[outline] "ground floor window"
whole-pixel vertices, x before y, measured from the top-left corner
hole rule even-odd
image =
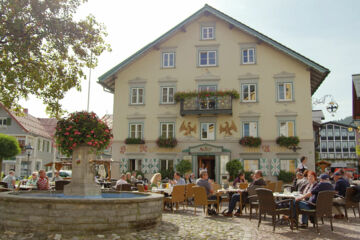
[[[201,123],[201,140],[215,140],[215,123]]]
[[[174,160],[170,159],[160,159],[160,166],[161,164],[160,169],[161,171],[168,170],[172,170],[174,165],[173,164]]]
[[[25,161],[21,161],[20,177],[21,176],[28,176],[30,173],[30,165],[29,163],[31,162]]]
[[[129,171],[137,171],[135,170],[141,171],[141,164],[142,160],[140,159],[129,159]]]
[[[249,172],[254,172],[254,171],[259,169],[259,160],[244,160],[244,171]]]
[[[286,171],[286,172],[290,172],[295,173],[296,168],[295,166],[296,160],[292,159],[288,160],[289,159],[281,159],[280,162],[280,169]]]

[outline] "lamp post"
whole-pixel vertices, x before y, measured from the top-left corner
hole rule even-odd
[[[30,168],[30,164],[31,166],[30,161],[30,156],[32,152],[33,149],[30,143],[29,144],[25,146],[25,149],[28,157],[27,162],[28,162],[27,169],[27,173],[28,177],[30,174],[29,172]]]

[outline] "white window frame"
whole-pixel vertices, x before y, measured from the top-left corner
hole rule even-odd
[[[140,105],[144,104],[144,98],[145,94],[144,93],[145,91],[144,87],[131,87],[130,90],[130,104],[133,105]],[[133,102],[133,90],[136,90],[136,98],[135,102]],[[141,100],[142,100],[140,103],[140,96],[139,91],[142,90],[142,96]]]
[[[175,52],[163,52],[162,55],[162,67],[165,68],[174,68],[175,66]],[[170,64],[170,60],[171,56],[173,58],[172,65]],[[167,56],[167,61],[165,61],[165,56]]]
[[[166,169],[164,170],[169,170],[169,162],[172,161],[172,169],[174,169],[174,159],[160,159],[160,171],[161,169],[162,171],[161,166],[162,161],[166,161]]]
[[[243,137],[247,136],[258,137],[258,122],[256,121],[246,121],[242,123],[242,135]],[[249,135],[245,135],[245,125],[248,124],[249,128]],[[254,125],[256,126],[252,128],[254,129],[252,131],[251,129],[251,125],[254,126]]]
[[[293,101],[294,97],[293,96],[293,82],[278,82],[277,85],[277,91],[278,101],[282,101],[280,102],[287,101]],[[290,91],[291,95],[291,98],[289,99],[286,98],[286,88],[287,90],[286,86],[288,83],[291,87]],[[284,97],[283,99],[279,97],[281,96],[280,93],[280,85],[284,85],[283,91]]]
[[[285,170],[283,171],[291,172],[295,173],[296,167],[296,161],[298,160],[294,159],[280,159],[280,170]],[[294,168],[292,169],[290,169],[290,161],[293,161]]]
[[[217,66],[217,50],[199,50],[198,53],[198,66],[202,67],[211,66]],[[215,63],[213,64],[209,64],[209,55],[211,52],[215,53]],[[201,64],[201,55],[202,53],[206,53],[206,64]]]
[[[0,128],[6,128],[7,126],[7,122],[8,120],[7,119],[9,118],[5,117],[0,117]]]
[[[175,136],[175,123],[173,122],[161,122],[160,125],[160,137],[163,137],[163,126],[166,126],[165,134],[165,138],[174,138]],[[170,137],[169,130],[169,125],[172,125],[173,127],[172,134]]]
[[[215,27],[213,26],[202,26],[201,29],[201,40],[214,40],[215,38]],[[212,31],[212,36],[209,36],[209,32],[210,28]],[[206,32],[206,36],[205,37],[204,32]]]
[[[241,86],[241,98],[242,102],[256,102],[257,100],[257,84],[255,83],[242,83]],[[252,84],[255,88],[255,98],[256,99],[252,100],[251,99],[248,100],[244,99],[245,92],[244,91],[244,87],[247,86],[248,88],[247,95],[248,93],[249,98],[250,98],[251,94],[251,91],[250,90]]]
[[[296,127],[295,122],[294,120],[283,120],[279,121],[279,136],[282,136],[289,137],[288,131],[289,127],[289,126],[290,121],[293,125],[293,132],[292,136],[296,136],[296,130],[295,132]],[[286,123],[286,133],[285,135],[281,133],[281,125],[282,123]]]
[[[216,124],[213,122],[203,122],[201,123],[200,124],[200,139],[203,140],[216,140]],[[203,138],[202,136],[202,132],[204,124],[205,125],[206,125],[207,138]],[[214,127],[212,135],[214,136],[210,137],[209,134],[209,129],[210,125],[213,125]]]
[[[175,92],[175,87],[171,86],[162,86],[161,89],[161,99],[160,103],[163,104],[174,104],[175,102],[174,98]],[[166,91],[166,101],[164,101],[164,89],[168,89]],[[171,100],[170,93],[170,89],[172,89],[172,102]]]
[[[258,170],[259,168],[259,163],[260,163],[259,159],[245,159],[243,160],[244,166],[244,171],[251,171]],[[252,163],[255,163],[253,162],[257,161],[257,166],[255,168],[251,169],[251,165],[253,164],[246,164],[248,160],[249,161]],[[250,168],[248,169],[246,169],[246,166],[250,166]]]
[[[250,47],[248,48],[244,48],[241,50],[242,64],[255,64],[256,62],[256,58],[255,49],[254,47]],[[251,62],[250,60],[250,52],[252,52],[252,56],[253,58]],[[244,54],[246,51],[247,59],[245,62],[245,54]]]
[[[129,138],[137,138],[143,139],[144,128],[144,124],[142,123],[129,123]],[[134,137],[132,135],[132,126],[135,125],[135,128]],[[141,130],[139,131],[139,130],[138,126],[141,126]],[[140,132],[140,138],[139,136],[139,132]]]

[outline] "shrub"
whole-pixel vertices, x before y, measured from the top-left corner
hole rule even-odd
[[[180,173],[182,176],[187,172],[191,171],[192,169],[192,165],[190,161],[186,160],[181,160],[176,166],[176,171]]]
[[[296,136],[287,137],[283,136],[281,136],[276,139],[276,143],[280,146],[287,147],[287,148],[291,147],[298,146],[299,142],[300,142],[298,137]]]
[[[258,147],[260,146],[262,142],[261,138],[258,137],[246,136],[244,137],[239,140],[239,144],[244,146],[253,147]]]
[[[252,180],[251,175],[254,173],[250,171],[245,171],[245,179],[249,182],[253,182],[253,178]]]
[[[165,138],[159,137],[156,142],[159,147],[168,148],[174,148],[177,144],[177,140],[174,138]]]
[[[281,180],[285,183],[291,183],[295,177],[295,174],[291,172],[287,172],[283,170],[280,170],[278,177],[278,180]]]
[[[169,179],[173,179],[174,175],[174,170],[172,169],[164,169],[166,170],[162,170],[160,171],[162,179],[163,180],[167,178]]]
[[[243,169],[242,165],[240,161],[236,159],[229,161],[226,165],[226,169],[230,176],[230,178],[229,180],[231,181],[239,174],[242,169],[243,171]]]
[[[3,159],[10,158],[15,156],[20,153],[21,153],[21,151],[18,140],[15,137],[3,134],[0,133],[0,179],[1,181],[2,163]]]
[[[60,119],[57,123],[55,135],[56,143],[61,153],[68,156],[72,155],[73,149],[80,145],[85,145],[93,147],[97,153],[99,153],[107,148],[111,144],[111,140],[113,136],[107,124],[97,117],[96,113],[83,111],[79,112],[72,113],[66,118]]]
[[[125,140],[125,144],[145,144],[145,141],[143,139],[139,138],[126,138]]]

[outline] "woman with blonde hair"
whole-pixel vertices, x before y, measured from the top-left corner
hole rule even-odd
[[[157,187],[159,182],[160,184],[161,182],[161,174],[159,173],[155,173],[152,177],[150,181],[151,185],[151,187]]]

